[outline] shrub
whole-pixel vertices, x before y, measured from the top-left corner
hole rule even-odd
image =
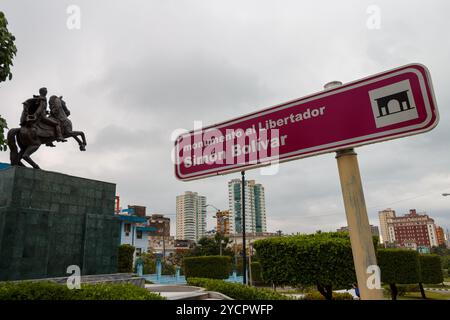
[[[306,293],[302,299],[303,300],[325,300],[325,298],[322,294],[317,291]],[[333,292],[332,296],[332,300],[354,300],[353,296],[349,293],[339,293]]]
[[[119,246],[118,255],[118,272],[121,273],[126,273],[133,272],[133,257],[135,248],[133,246],[126,244],[124,244]]]
[[[332,291],[333,287],[347,287],[352,283],[356,282],[356,277],[354,269],[352,250],[349,237],[347,233],[316,233],[318,234],[270,238],[257,241],[253,244],[262,268],[262,276],[265,281],[277,285],[305,286],[312,285],[317,285],[317,288],[329,301],[332,297]]]
[[[186,278],[193,277],[198,277],[216,279],[224,279],[228,278],[231,271],[231,258],[228,256],[201,256],[199,257],[188,257],[184,258],[183,262],[184,266],[184,273]]]
[[[205,288],[206,290],[219,292],[234,299],[241,300],[290,300],[290,297],[281,294],[271,290],[252,287],[241,284],[236,283],[226,282],[222,280],[217,280],[201,278],[188,278],[188,284],[193,286],[197,286]]]
[[[398,293],[398,289],[396,284],[411,284],[420,282],[420,273],[419,256],[417,252],[412,250],[394,249],[379,249],[377,253],[378,258],[377,258],[381,273],[381,281],[390,285],[391,295],[392,299],[396,300]]]
[[[82,284],[81,289],[76,289],[70,290],[64,285],[46,281],[35,282],[31,281],[23,281],[19,282],[6,282],[0,283],[0,300],[163,300],[164,298],[157,294],[149,292],[149,291],[131,284]]]

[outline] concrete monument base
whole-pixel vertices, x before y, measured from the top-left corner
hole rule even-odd
[[[120,243],[119,222],[114,217],[115,184],[72,176],[59,173],[20,167],[10,167],[0,171],[0,281],[32,279],[67,276],[67,267],[71,265],[79,266],[83,275],[117,273],[117,250]]]

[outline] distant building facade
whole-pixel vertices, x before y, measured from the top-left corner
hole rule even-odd
[[[206,231],[206,197],[200,195],[196,192],[187,191],[182,195],[177,196],[176,201],[176,239],[197,241],[205,235]]]
[[[158,236],[147,237],[149,242],[148,246],[150,251],[161,256],[165,255],[167,257],[177,252],[187,251],[192,247],[195,242],[190,240],[178,240],[173,236],[166,237]]]
[[[438,246],[446,246],[446,242],[444,230],[442,227],[438,226],[436,226],[436,233]]]
[[[225,234],[229,234],[231,233],[230,224],[231,215],[229,210],[224,210],[226,211],[220,211],[216,212],[215,217],[216,215],[216,232],[219,233]]]
[[[246,233],[262,233],[267,232],[266,216],[265,195],[264,187],[260,184],[255,183],[255,180],[247,180],[245,183],[245,223]],[[242,199],[242,189],[241,187],[242,183],[240,179],[234,179],[228,182],[229,209],[230,215],[229,223],[230,233],[242,233],[242,207],[241,203]]]
[[[438,236],[434,220],[424,213],[418,214],[415,209],[411,209],[407,215],[397,217],[394,210],[389,209],[379,212],[380,222],[380,227],[383,222],[381,218],[383,216],[386,220],[387,231],[386,236],[383,241],[386,245],[393,244],[398,247],[403,247],[412,249],[414,248],[424,250],[431,247],[438,246]]]
[[[163,216],[165,215],[159,214],[152,214],[152,215],[148,217],[148,225],[156,228],[156,233],[161,236],[163,235],[167,237],[171,236],[170,235],[170,218]]]
[[[128,208],[132,214],[133,214],[140,217],[145,217],[146,215],[146,208],[145,206],[133,205],[129,205]]]

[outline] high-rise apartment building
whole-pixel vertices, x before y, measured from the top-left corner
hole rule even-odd
[[[206,197],[199,195],[195,192],[187,191],[182,195],[177,196],[176,201],[176,238],[182,240],[190,240],[197,241],[206,234]]]
[[[395,210],[389,208],[382,211],[379,211],[380,233],[380,242],[383,243],[387,243],[391,242],[389,236],[388,230],[387,219],[396,217]]]
[[[267,232],[266,217],[265,198],[264,187],[260,184],[256,184],[254,180],[247,180],[245,183],[245,223],[246,233],[263,232]],[[241,186],[243,182],[239,179],[234,179],[228,182],[229,201],[230,221],[229,228],[230,226],[230,233],[242,233],[242,207],[241,203],[242,199],[241,193],[242,191]]]

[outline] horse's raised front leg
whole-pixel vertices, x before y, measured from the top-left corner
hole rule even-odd
[[[75,133],[80,136],[81,136],[81,137],[83,141],[84,147],[85,145],[86,147],[87,143],[84,132],[80,131],[74,131],[74,133]]]
[[[79,135],[83,138],[83,137],[82,132],[75,131],[71,131],[67,136],[67,137],[71,137],[75,139],[77,141],[79,145],[80,151],[86,151],[84,140],[84,138],[83,141],[78,138],[78,134]]]

